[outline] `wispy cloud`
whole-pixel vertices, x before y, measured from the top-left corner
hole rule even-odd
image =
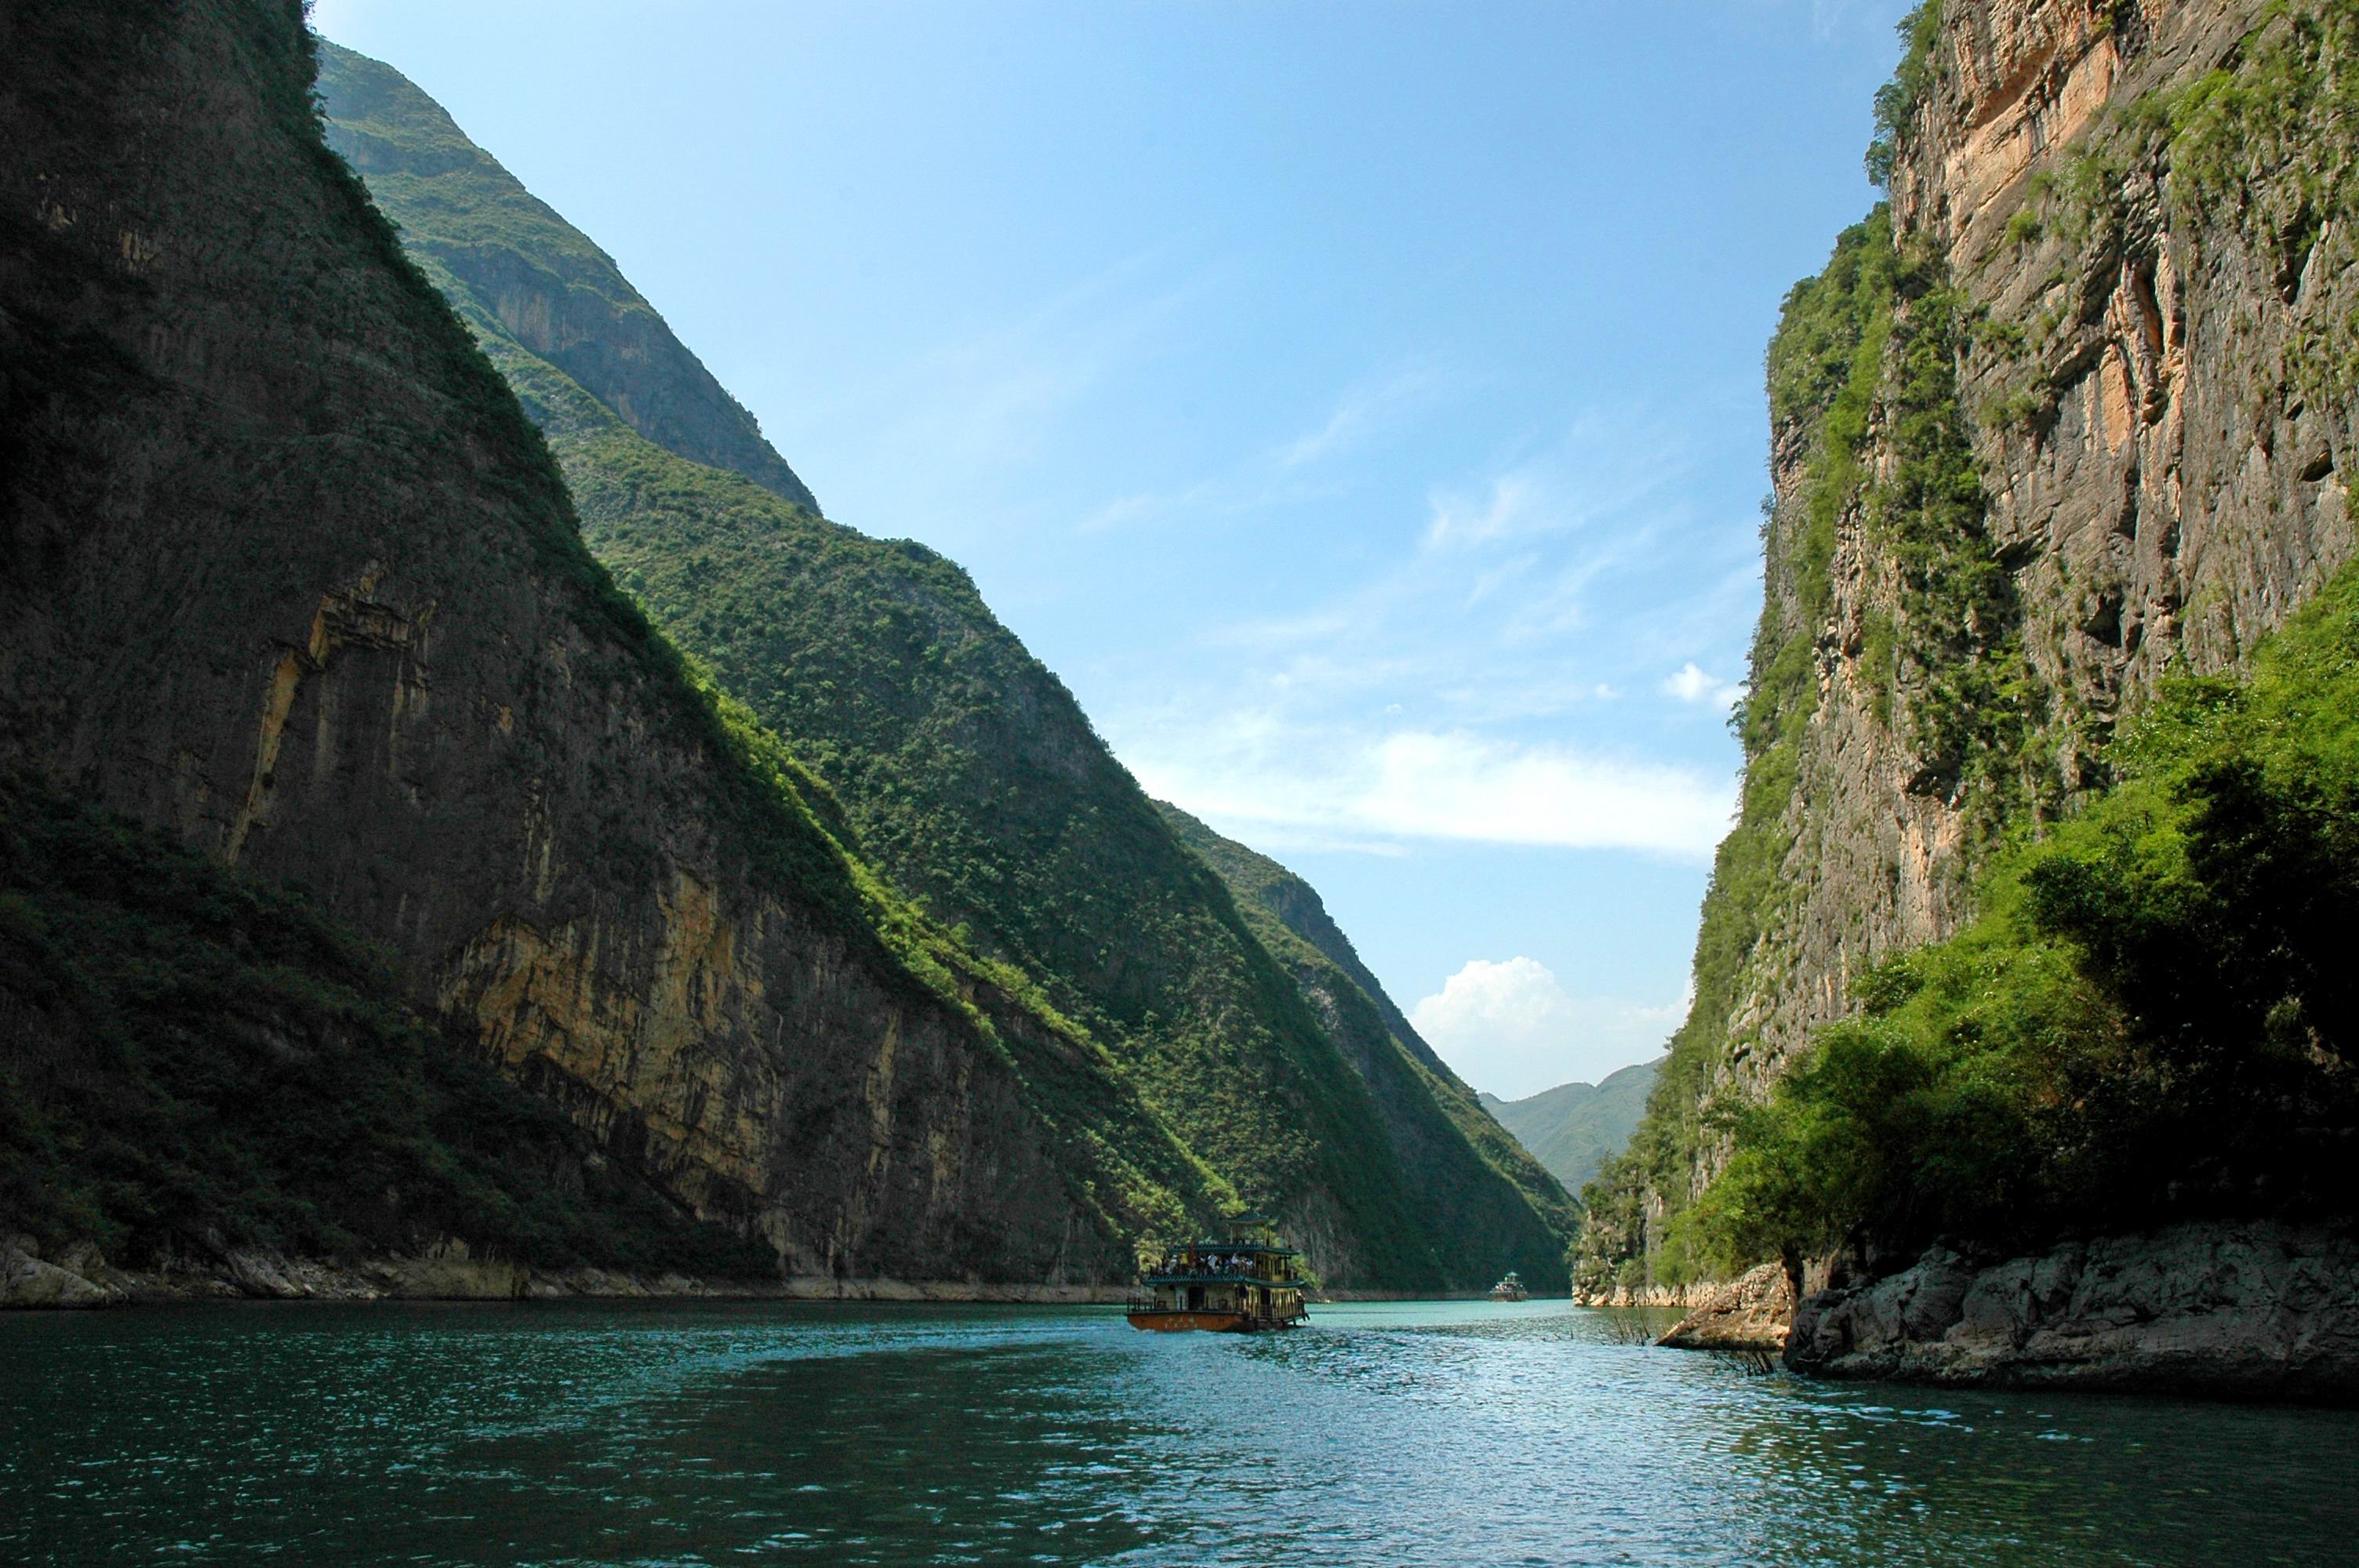
[[[1708,673],[1690,652],[1710,649],[1669,606],[1699,593],[1716,600],[1743,573],[1719,555],[1750,549],[1751,533],[1701,520],[1687,497],[1687,452],[1675,434],[1636,416],[1575,421],[1557,441],[1506,453],[1493,467],[1434,489],[1421,526],[1396,530],[1387,564],[1322,599],[1297,600],[1286,613],[1238,620],[1199,635],[1215,680],[1184,686],[1100,717],[1104,732],[1146,786],[1264,848],[1376,848],[1450,841],[1625,851],[1701,864],[1725,831],[1734,795],[1720,734],[1650,705],[1616,703],[1623,692],[1657,690],[1665,669],[1689,664],[1662,687],[1685,701],[1727,700],[1734,688]]]
[[[1269,510],[1335,495],[1343,485],[1339,478],[1321,471],[1375,437],[1446,395],[1452,384],[1449,377],[1430,365],[1408,365],[1346,388],[1321,419],[1304,432],[1244,456],[1223,470],[1182,485],[1140,491],[1116,498],[1084,516],[1076,531],[1093,535],[1141,524],[1170,520],[1192,521]]]
[[[1283,445],[1273,456],[1279,469],[1292,470],[1347,452],[1419,407],[1432,402],[1449,387],[1448,379],[1430,366],[1419,365],[1401,368],[1381,377],[1348,387],[1322,424]]]
[[[1010,319],[985,326],[937,349],[874,396],[895,410],[898,444],[908,450],[996,463],[1035,455],[1058,422],[1122,368],[1134,362],[1168,339],[1189,310],[1218,280],[1208,269],[1172,279],[1163,256],[1151,252],[1139,254],[1072,283]]]
[[[1445,840],[1637,851],[1704,860],[1728,827],[1734,786],[1692,770],[1582,752],[1577,749],[1408,729],[1358,735],[1307,732],[1263,713],[1234,727],[1226,745],[1207,749],[1200,731],[1170,750],[1130,758],[1144,785],[1254,842],[1292,845],[1310,835],[1322,841],[1384,842]]]

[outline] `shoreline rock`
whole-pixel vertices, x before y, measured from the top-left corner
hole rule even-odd
[[[1770,1261],[1756,1267],[1739,1278],[1707,1288],[1684,1317],[1656,1342],[1668,1348],[1737,1351],[1775,1354],[1786,1349],[1793,1310],[1791,1285],[1781,1264]]]
[[[1614,1286],[1609,1289],[1574,1290],[1571,1298],[1576,1305],[1599,1308],[1675,1308],[1685,1310],[1697,1306],[1721,1289],[1724,1282],[1713,1281],[1682,1285]]]
[[[2062,1243],[2040,1254],[1986,1262],[1936,1246],[1908,1269],[1876,1281],[1809,1295],[1796,1313],[1786,1352],[1788,1366],[1810,1376],[2006,1387],[2057,1387],[2343,1404],[2359,1403],[2359,1242],[2344,1230],[2261,1222],[2200,1222],[2151,1232]]]
[[[1128,1285],[797,1277],[773,1281],[712,1281],[674,1273],[648,1277],[589,1267],[550,1271],[510,1261],[471,1258],[463,1247],[445,1245],[414,1256],[334,1261],[292,1257],[258,1249],[226,1249],[211,1257],[173,1259],[155,1269],[125,1270],[113,1267],[87,1245],[69,1249],[52,1261],[27,1237],[0,1237],[0,1310],[55,1310],[228,1300],[310,1301],[314,1302],[694,1299],[1038,1304],[1109,1304],[1127,1300]]]

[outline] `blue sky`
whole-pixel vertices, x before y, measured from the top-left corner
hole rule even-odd
[[[410,74],[531,189],[597,240],[761,423],[835,518],[876,535],[918,537],[964,563],[1001,617],[1065,680],[1141,782],[1310,877],[1388,989],[1474,1085],[1512,1098],[1651,1056],[1678,1021],[1708,860],[1733,803],[1737,752],[1723,726],[1758,606],[1758,502],[1767,486],[1759,362],[1781,296],[1872,203],[1859,161],[1905,0],[1701,0],[1469,4],[779,5],[771,0],[319,0],[318,28]]]

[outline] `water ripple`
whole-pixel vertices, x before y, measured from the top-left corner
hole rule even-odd
[[[1533,1303],[1398,1303],[1325,1309],[1310,1327],[1279,1337],[1136,1335],[1108,1312],[718,1305],[228,1307],[0,1320],[0,1559],[39,1563],[2169,1563],[2350,1561],[2359,1518],[2347,1479],[2359,1454],[2359,1421],[2346,1413],[1813,1385],[1724,1359],[1652,1350],[1631,1316]]]

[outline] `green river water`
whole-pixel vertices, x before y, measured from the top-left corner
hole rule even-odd
[[[1636,1342],[1647,1319],[1541,1302],[1332,1306],[1283,1337],[1137,1334],[1110,1310],[753,1305],[240,1305],[0,1317],[0,1563],[1517,1564],[1658,1563],[2230,1563],[2359,1562],[2359,1416],[2337,1411],[1815,1383]]]

